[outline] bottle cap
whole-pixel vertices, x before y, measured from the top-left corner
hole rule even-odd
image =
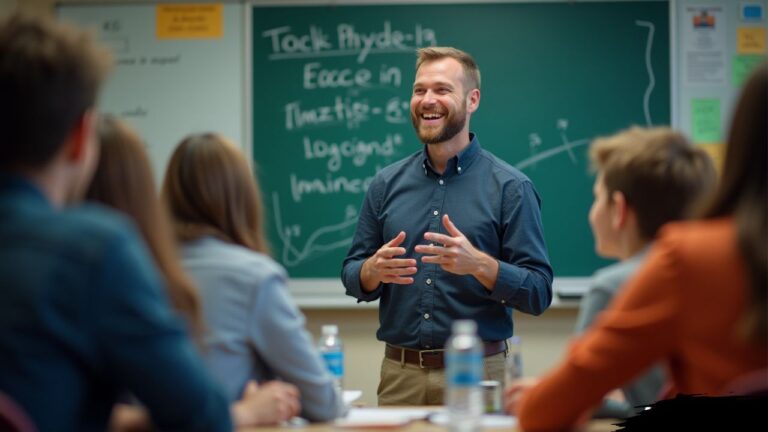
[[[477,329],[477,326],[474,320],[457,320],[453,322],[452,329],[453,333],[460,333],[464,334],[471,333],[476,333]]]
[[[338,334],[338,326],[334,324],[330,324],[332,325],[322,325],[321,330],[322,334],[327,335],[334,335]]]

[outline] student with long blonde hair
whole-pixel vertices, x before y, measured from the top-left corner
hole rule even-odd
[[[164,280],[171,304],[178,314],[185,319],[194,339],[201,345],[205,329],[202,319],[200,302],[195,285],[183,270],[180,264],[176,244],[167,212],[158,197],[149,158],[140,137],[124,123],[111,116],[105,116],[100,120],[99,133],[101,156],[86,196],[89,200],[99,202],[115,209],[132,219],[145,241]],[[276,381],[260,386],[251,383],[244,395],[232,405],[232,415],[236,427],[271,424],[286,420],[299,412],[298,391],[294,386]],[[134,422],[143,422],[142,415],[123,406],[115,411],[113,422],[118,428]]]
[[[288,296],[285,271],[267,255],[267,243],[263,230],[262,205],[258,186],[245,157],[232,143],[218,135],[209,133],[189,136],[182,141],[171,157],[163,186],[163,197],[170,209],[176,234],[182,243],[182,264],[197,283],[200,290],[205,321],[209,333],[205,340],[205,356],[209,368],[225,389],[225,394],[232,400],[238,399],[247,381],[277,378],[296,385],[301,394],[302,416],[312,421],[325,421],[335,418],[343,409],[339,394],[335,391],[331,377],[304,326],[304,317]]]

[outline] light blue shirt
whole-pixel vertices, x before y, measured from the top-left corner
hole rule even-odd
[[[249,380],[263,381],[279,379],[297,386],[301,394],[302,416],[311,421],[328,421],[338,416],[344,407],[334,388],[332,379],[313,343],[311,336],[305,328],[305,319],[287,293],[285,271],[269,257],[240,246],[225,242],[213,237],[204,237],[182,245],[182,265],[196,282],[200,291],[207,334],[204,340],[204,356],[210,371],[223,386],[230,401],[238,400]]]

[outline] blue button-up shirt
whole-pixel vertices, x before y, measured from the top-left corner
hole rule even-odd
[[[449,335],[454,319],[473,319],[478,323],[478,335],[485,341],[503,340],[513,335],[512,308],[538,316],[548,307],[552,298],[552,270],[547,257],[540,212],[540,199],[531,182],[525,175],[480,147],[477,137],[471,134],[471,144],[449,162],[441,175],[430,164],[426,145],[423,150],[380,171],[371,183],[362,205],[354,239],[343,265],[342,278],[347,294],[361,301],[380,299],[378,339],[394,345],[418,349],[442,349]],[[499,260],[499,271],[493,290],[487,290],[473,275],[456,275],[442,269],[439,265],[421,263],[421,255],[414,251],[415,245],[428,243],[423,236],[425,232],[446,232],[441,220],[443,214],[448,214],[455,225],[476,248]],[[381,284],[371,293],[362,290],[359,276],[363,262],[401,231],[406,231],[404,258],[416,258],[418,270],[411,285]]]
[[[130,391],[149,408],[154,423],[162,430],[228,431],[232,429],[227,402],[208,376],[195,348],[184,332],[182,322],[171,310],[155,266],[137,235],[124,219],[105,209],[89,206],[60,211],[53,208],[38,188],[23,178],[0,172],[0,389],[22,407],[40,431],[86,432],[106,430],[114,403],[123,392]]]

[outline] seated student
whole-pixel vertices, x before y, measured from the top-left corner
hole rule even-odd
[[[728,139],[722,178],[714,197],[703,213],[703,220],[670,224],[663,229],[644,262],[619,295],[583,336],[573,342],[564,361],[541,380],[522,380],[511,385],[506,392],[505,409],[517,414],[523,430],[560,430],[577,425],[609,390],[629,381],[656,361],[665,361],[673,387],[669,393],[720,395],[736,377],[768,366],[768,325],[766,320],[768,287],[768,226],[768,187],[768,136],[765,120],[768,116],[768,64],[764,63],[748,80],[735,111]]]
[[[288,296],[285,271],[266,254],[266,240],[263,232],[262,205],[256,181],[242,153],[226,139],[214,134],[204,134],[186,137],[171,156],[163,187],[163,197],[168,204],[177,235],[182,242],[182,264],[199,286],[208,335],[205,339],[205,356],[209,368],[223,385],[227,396],[231,401],[239,398],[246,383],[251,379],[262,380],[277,378],[296,385],[301,395],[302,416],[312,421],[326,421],[338,416],[343,406],[333,384],[332,379],[304,326],[304,318]]]
[[[589,216],[597,252],[600,256],[622,260],[595,272],[588,294],[582,300],[575,332],[581,333],[587,329],[596,317],[609,303],[627,278],[636,271],[661,226],[669,221],[684,218],[693,205],[698,203],[712,191],[716,180],[716,173],[710,157],[701,149],[692,145],[685,136],[668,128],[645,128],[633,127],[612,136],[595,140],[590,148],[590,157],[597,174],[594,187],[594,200]],[[656,366],[623,387],[623,400],[607,399],[597,414],[609,417],[625,417],[633,415],[636,407],[647,405],[656,401],[664,383],[664,375],[661,366]]]
[[[65,209],[67,203],[81,198],[99,155],[94,132],[97,115],[93,106],[109,65],[107,52],[96,44],[90,34],[43,18],[14,15],[0,21],[0,253],[0,390],[22,407],[40,431],[104,431],[117,396],[127,391],[135,395],[149,410],[153,422],[164,430],[229,431],[231,427],[227,403],[210,378],[183,326],[168,305],[162,282],[142,242],[124,218],[105,209],[88,206]]]
[[[103,116],[99,124],[100,158],[93,178],[86,194],[86,199],[102,203],[119,211],[133,220],[146,243],[166,283],[167,291],[172,307],[185,319],[197,342],[202,340],[205,327],[202,323],[200,300],[193,282],[184,273],[177,255],[176,246],[166,209],[161,204],[157,195],[150,161],[140,137],[124,123],[111,116]],[[298,390],[292,385],[276,381],[259,386],[252,382],[248,392],[232,406],[233,419],[236,427],[272,424],[287,420],[299,413]],[[128,407],[121,407],[124,416]]]

